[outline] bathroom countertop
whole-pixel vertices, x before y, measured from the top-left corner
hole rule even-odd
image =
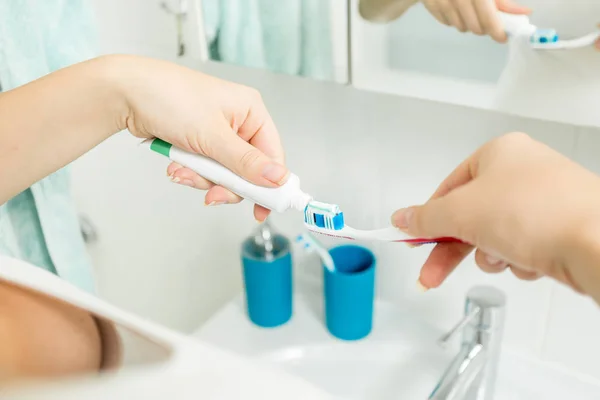
[[[435,343],[443,332],[421,321],[412,313],[393,303],[375,301],[374,326],[370,335],[360,341],[346,342],[335,338],[329,334],[323,322],[321,290],[314,290],[297,291],[294,300],[294,314],[289,322],[277,328],[260,328],[249,321],[246,314],[244,296],[240,294],[224,306],[207,322],[192,335],[198,339],[267,364],[276,365],[317,385],[338,398],[354,400],[404,398],[417,399],[427,397],[458,349],[458,342],[446,349],[439,348]],[[600,386],[597,382],[567,373],[560,367],[534,360],[517,352],[504,349],[500,361],[495,397],[499,400],[520,400],[538,398],[549,400],[561,400],[565,398],[576,398],[580,400],[592,400],[600,398]]]
[[[361,340],[353,342],[346,342],[338,339],[329,334],[323,320],[323,308],[322,299],[317,291],[306,289],[295,294],[293,316],[287,323],[275,328],[264,328],[256,326],[247,318],[243,293],[240,294],[221,309],[207,322],[194,332],[193,336],[222,347],[249,355],[260,354],[279,349],[316,343],[358,345],[375,341],[381,341],[392,340],[399,331],[406,335],[424,340],[430,340],[433,346],[442,332],[423,322],[416,322],[414,316],[410,316],[408,312],[388,302],[376,301],[374,309],[374,318],[373,329],[370,335]],[[227,332],[223,331],[222,326],[228,326]]]

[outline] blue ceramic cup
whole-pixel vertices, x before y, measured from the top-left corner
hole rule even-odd
[[[260,249],[256,248],[251,238],[243,243],[242,251],[243,278],[244,282],[247,312],[249,319],[256,325],[266,328],[270,328],[282,325],[289,321],[293,313],[292,300],[292,279],[292,260],[289,241],[281,235],[275,235],[273,241],[273,258],[266,259]]]
[[[334,273],[324,267],[324,299],[325,319],[327,328],[332,335],[343,340],[357,340],[365,337],[372,331],[373,318],[375,271],[376,262],[373,253],[366,248],[354,245],[345,245],[333,248],[329,251],[336,267]]]

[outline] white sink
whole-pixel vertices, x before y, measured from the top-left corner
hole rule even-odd
[[[361,341],[344,342],[331,337],[322,322],[322,308],[320,298],[317,293],[297,295],[294,304],[294,315],[291,321],[279,328],[264,329],[254,326],[246,317],[243,300],[241,296],[225,306],[194,335],[206,341],[267,363],[278,366],[311,382],[341,399],[356,400],[426,399],[457,350],[453,345],[447,350],[440,349],[435,342],[442,332],[390,304],[377,303],[375,309],[375,322],[372,334]],[[590,382],[585,382],[547,366],[504,351],[501,357],[495,400],[530,400],[534,399],[555,400],[573,399],[582,400],[600,399],[600,387]]]

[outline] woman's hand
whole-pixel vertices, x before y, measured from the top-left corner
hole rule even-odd
[[[277,130],[258,92],[251,88],[218,79],[190,69],[166,62],[138,57],[119,56],[115,61],[115,72],[119,74],[120,86],[129,106],[126,126],[133,135],[142,138],[158,137],[179,147],[214,159],[249,181],[266,187],[275,187],[285,183],[289,174],[284,164],[284,154]],[[167,173],[172,181],[199,189],[208,190],[205,200],[206,205],[230,204],[242,201],[238,196],[220,186],[216,186],[189,169],[174,163],[168,167]],[[260,221],[264,220],[269,212],[258,205],[255,209],[255,218]]]
[[[489,0],[421,0],[430,13],[440,22],[446,25],[451,26],[462,32],[469,32],[479,35],[489,35],[496,41],[502,43],[506,41],[507,37],[502,24],[497,14],[498,10],[512,14],[530,14],[530,9],[517,4],[512,0],[495,0],[495,6],[493,1]]]
[[[535,279],[543,275],[553,277],[578,291],[593,295],[600,303],[600,218],[600,178],[562,155],[521,133],[512,133],[487,143],[454,170],[425,204],[397,211],[392,218],[393,224],[413,236],[430,238],[439,237],[455,237],[467,243],[443,243],[436,246],[422,268],[419,283],[426,288],[438,287],[462,260],[476,247],[475,261],[481,269],[490,273],[499,273],[508,268],[520,279]]]
[[[596,41],[595,46],[598,51],[599,49],[600,51],[600,38]],[[599,30],[600,28],[600,23],[598,26]]]
[[[0,205],[40,179],[69,163],[112,135],[126,128],[137,137],[146,138],[158,137],[186,150],[202,154],[214,159],[247,180],[259,185],[274,187],[284,184],[289,174],[284,165],[284,155],[278,134],[273,122],[256,90],[233,83],[223,81],[175,64],[141,57],[116,55],[100,57],[59,70],[21,87],[0,94],[0,148],[4,150],[0,159]],[[205,202],[212,205],[239,202],[240,198],[221,187],[215,186],[191,171],[178,165],[172,165],[167,169],[172,181],[208,190]],[[263,221],[268,214],[268,210],[257,206],[255,210],[255,219]]]

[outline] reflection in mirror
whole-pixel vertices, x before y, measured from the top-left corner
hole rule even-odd
[[[347,66],[347,2],[339,0],[196,0],[199,4],[201,23],[210,60],[286,74],[308,77],[314,79],[346,83],[348,79]]]
[[[352,83],[360,88],[499,111],[514,115],[584,126],[600,126],[600,115],[597,111],[600,95],[600,0],[584,1],[558,0],[551,2],[540,0],[519,0],[520,7],[505,9],[503,14],[493,7],[473,13],[473,6],[485,4],[487,0],[460,2],[441,0],[351,0],[352,30]],[[483,36],[479,37],[469,32],[489,20],[492,16],[499,23],[494,30],[490,25]],[[497,43],[488,36],[491,31],[498,40],[502,39],[502,29],[509,33],[507,43]],[[467,33],[460,33],[455,26],[466,29]],[[469,24],[459,21],[469,16]],[[443,19],[453,27],[441,24]],[[438,10],[437,5],[448,6]],[[530,14],[516,15],[510,12]]]
[[[389,35],[389,59],[391,68],[418,71],[425,73],[452,78],[492,82],[496,82],[499,78],[505,65],[508,53],[507,46],[495,42],[487,36],[483,37],[461,33],[442,24],[435,20],[423,6],[419,4],[412,8],[401,18],[390,24]]]

